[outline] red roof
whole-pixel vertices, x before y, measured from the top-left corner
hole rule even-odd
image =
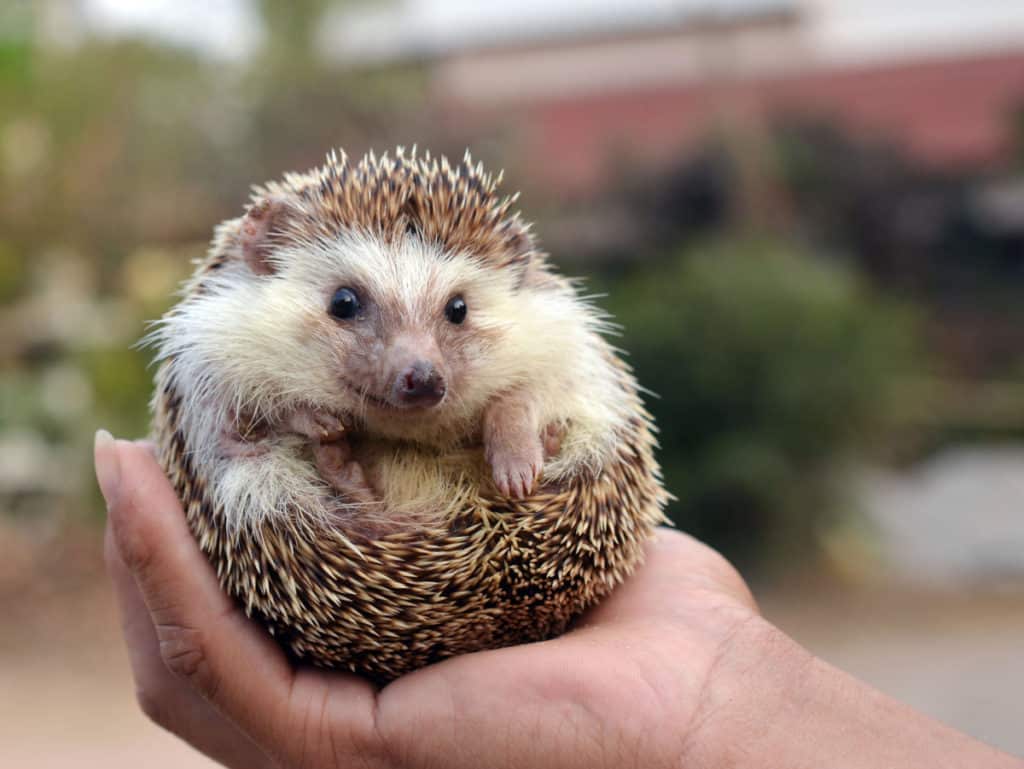
[[[1024,114],[1024,50],[1004,54],[822,69],[797,74],[723,82],[705,81],[666,87],[598,92],[569,98],[543,99],[517,104],[513,110],[446,105],[450,118],[463,126],[472,119],[480,129],[497,119],[517,132],[527,173],[536,181],[566,189],[586,189],[603,181],[609,162],[657,163],[671,158],[706,137],[717,126],[755,127],[783,115],[827,118],[857,136],[895,143],[923,161],[937,166],[992,165],[1005,161],[1013,142],[1013,115]]]

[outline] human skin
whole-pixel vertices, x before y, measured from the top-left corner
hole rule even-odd
[[[139,704],[151,719],[226,766],[250,769],[281,767],[392,769],[663,767],[708,769],[798,767],[956,767],[1024,769],[1024,764],[922,715],[820,661],[762,618],[744,581],[718,553],[683,534],[662,529],[650,546],[644,566],[564,635],[550,641],[461,656],[409,674],[380,689],[353,675],[294,666],[261,628],[247,619],[219,588],[215,574],[188,531],[182,509],[148,445],[113,439],[101,430],[96,441],[97,476],[108,506],[106,559],[117,596]]]

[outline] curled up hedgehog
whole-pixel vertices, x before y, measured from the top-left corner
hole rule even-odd
[[[552,268],[494,179],[467,158],[457,165],[398,149],[394,157],[369,155],[356,164],[332,153],[323,167],[257,188],[244,216],[223,223],[176,305],[156,326],[150,338],[159,351],[152,421],[160,459],[185,507],[189,525],[225,589],[296,658],[385,681],[451,655],[553,637],[633,571],[667,501],[653,453],[652,425],[631,374],[602,336],[608,321]]]

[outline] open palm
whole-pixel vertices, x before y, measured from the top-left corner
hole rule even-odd
[[[661,530],[637,573],[563,636],[549,641],[456,657],[405,676],[380,690],[356,676],[294,666],[261,627],[249,621],[219,588],[214,572],[192,538],[175,495],[147,446],[101,436],[97,442],[97,471],[109,508],[107,559],[119,600],[140,704],[152,719],[220,762],[232,767],[517,767],[680,766],[685,755],[698,761],[705,749],[703,735],[715,707],[713,677],[739,641],[764,624],[743,581],[720,555],[684,534]]]

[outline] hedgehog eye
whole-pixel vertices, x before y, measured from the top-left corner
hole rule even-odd
[[[341,287],[336,290],[330,302],[329,311],[330,315],[338,319],[349,319],[355,316],[361,306],[359,299],[355,291],[347,287]]]
[[[445,308],[445,316],[452,324],[461,324],[465,319],[468,309],[467,305],[462,296],[456,296],[449,300]]]

